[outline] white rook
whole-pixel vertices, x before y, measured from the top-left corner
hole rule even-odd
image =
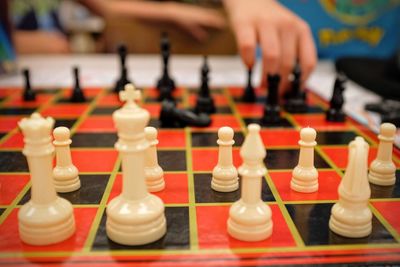
[[[146,186],[145,177],[145,153],[149,146],[145,138],[144,129],[149,122],[150,116],[148,112],[136,105],[134,101],[140,99],[140,91],[137,91],[132,84],[127,84],[124,91],[120,91],[120,99],[126,102],[124,106],[113,113],[113,119],[117,129],[119,138],[114,147],[119,151],[122,161],[122,174],[123,180],[122,193],[108,203],[107,212],[106,230],[108,237],[115,242],[126,245],[140,245],[150,243],[159,239],[166,233],[166,220],[164,214],[164,205],[161,199],[156,196],[149,193]]]
[[[57,196],[53,183],[52,170],[52,164],[54,152],[54,147],[52,144],[51,132],[55,121],[49,117],[45,119],[38,113],[33,113],[30,118],[24,118],[19,122],[19,126],[23,133],[25,145],[23,151],[27,159],[31,178],[31,199],[21,207],[18,214],[19,232],[21,240],[26,243],[33,245],[47,245],[60,242],[70,237],[75,231],[75,223],[72,205],[66,200]]]

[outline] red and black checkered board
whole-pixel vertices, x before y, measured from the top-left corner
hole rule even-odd
[[[90,100],[86,103],[72,104],[67,101],[70,90],[38,91],[37,102],[28,103],[22,102],[20,89],[2,88],[0,94],[0,264],[19,266],[42,263],[53,265],[69,264],[76,267],[94,264],[98,266],[179,266],[230,265],[326,264],[349,263],[357,265],[400,264],[400,173],[398,169],[396,185],[388,187],[371,186],[372,193],[370,205],[374,215],[372,233],[368,238],[354,239],[343,238],[329,231],[328,223],[331,206],[338,199],[337,188],[347,162],[347,144],[358,135],[363,136],[371,146],[369,161],[376,157],[377,139],[371,132],[349,119],[344,123],[326,123],[324,113],[325,103],[311,93],[308,98],[310,107],[306,114],[290,114],[283,112],[283,120],[276,126],[262,129],[261,134],[267,150],[266,165],[269,171],[263,182],[262,199],[270,205],[273,212],[274,230],[272,236],[265,241],[251,243],[238,241],[228,236],[226,226],[230,204],[240,198],[240,192],[218,193],[210,189],[211,172],[217,161],[218,149],[216,143],[218,127],[229,126],[235,130],[234,165],[240,166],[239,150],[246,132],[246,124],[257,121],[263,111],[263,97],[260,92],[258,104],[241,103],[238,99],[242,92],[240,88],[216,89],[213,93],[218,109],[209,128],[159,129],[159,162],[165,171],[166,189],[158,194],[165,202],[168,227],[166,236],[151,245],[130,247],[114,244],[105,234],[105,210],[109,201],[121,192],[121,176],[119,155],[113,147],[117,139],[111,113],[122,105],[115,94],[99,89],[84,90]],[[74,164],[79,168],[82,186],[79,191],[59,195],[74,203],[77,230],[74,236],[57,245],[38,247],[23,244],[18,236],[17,217],[18,210],[30,197],[29,175],[26,160],[21,152],[23,145],[22,136],[17,127],[17,121],[36,110],[46,116],[53,116],[56,120],[56,126],[64,125],[71,128],[73,133],[72,154]],[[319,171],[320,190],[316,193],[302,194],[290,191],[291,170],[298,162],[298,129],[306,126],[314,127],[318,132],[315,164]],[[150,111],[152,118],[150,124],[157,127],[160,106],[156,101],[156,89],[143,90],[143,107]],[[180,87],[174,94],[182,107],[193,106],[195,95]],[[400,154],[397,149],[394,153],[395,165],[400,166]]]

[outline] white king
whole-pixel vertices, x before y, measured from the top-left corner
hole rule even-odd
[[[166,230],[166,220],[164,214],[164,205],[161,199],[156,196],[149,193],[146,187],[145,176],[145,153],[150,144],[145,140],[144,128],[148,124],[150,117],[148,111],[139,107],[134,101],[140,99],[140,91],[137,91],[132,84],[127,84],[124,91],[120,91],[120,99],[126,102],[124,106],[113,113],[113,119],[117,129],[119,138],[114,147],[119,151],[122,161],[123,180],[122,193],[111,201],[108,205],[107,210],[107,216],[106,229],[108,237],[115,242],[126,245],[140,245],[149,243],[157,240],[165,234]]]
[[[45,119],[38,113],[33,113],[30,118],[24,118],[19,122],[19,126],[23,133],[25,145],[23,152],[27,159],[31,176],[31,200],[22,206],[18,213],[19,231],[22,241],[34,245],[47,245],[63,241],[72,235],[75,230],[75,223],[72,205],[66,200],[57,196],[53,183],[52,170],[52,164],[54,152],[54,148],[52,144],[51,132],[54,125],[54,119],[49,117]]]

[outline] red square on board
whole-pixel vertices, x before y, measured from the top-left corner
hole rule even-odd
[[[0,97],[5,98],[10,96],[14,96],[17,95],[21,96],[23,91],[22,88],[18,87],[12,88],[14,87],[1,87],[0,93]]]
[[[227,221],[229,217],[229,206],[208,206],[196,207],[196,212],[199,244],[200,248],[205,249],[228,248],[237,248],[284,247],[295,246],[295,243],[288,227],[278,205],[272,204],[270,207],[272,211],[273,229],[272,235],[265,240],[257,242],[246,242],[238,240],[230,236],[227,231]]]
[[[82,122],[78,128],[77,132],[116,132],[116,129],[113,121],[112,116],[105,116],[101,115],[103,116],[92,116],[88,117]]]
[[[28,182],[30,178],[30,176],[26,174],[0,174],[0,205],[10,205],[11,203],[24,187]]]
[[[71,153],[72,155],[72,160],[75,166],[78,168],[79,172],[111,172],[113,169],[118,156],[118,152],[112,149],[108,150],[93,149],[77,150],[72,149]]]
[[[99,106],[106,107],[110,106],[113,107],[117,106],[118,107],[122,105],[122,103],[119,99],[119,95],[114,93],[110,93],[100,97],[97,102],[98,107]]]
[[[223,94],[212,94],[212,98],[214,99],[214,102],[217,107],[220,106],[228,106],[228,101],[225,95]],[[189,99],[189,105],[191,106],[195,106],[197,98],[197,92],[194,94],[190,94]]]
[[[7,132],[12,130],[17,127],[18,127],[18,122],[24,117],[18,116],[4,116],[0,118],[0,132]]]
[[[296,123],[300,125],[302,127],[311,127],[316,129],[317,130],[328,130],[332,129],[337,130],[344,129],[348,129],[349,125],[349,121],[341,122],[330,122],[326,121],[325,114],[295,114],[297,115],[292,115]]]
[[[244,84],[243,87],[230,87],[228,88],[230,95],[231,95],[236,98],[240,98],[243,94],[244,90]],[[257,87],[255,87],[255,92],[257,96],[262,96],[266,94],[266,92],[265,88]]]
[[[186,147],[185,134],[183,131],[179,130],[166,130],[160,129],[158,132],[158,137],[157,137],[159,141],[158,147],[174,147],[172,148],[181,147]]]
[[[165,173],[164,175],[165,185],[165,189],[159,192],[151,193],[156,195],[162,199],[165,204],[184,204],[188,203],[188,179],[187,174],[179,173],[180,174],[170,173]],[[115,180],[109,197],[108,202],[120,194],[122,190],[122,174],[118,174]]]
[[[196,150],[192,150],[192,154],[193,168],[194,171],[209,171],[211,172],[216,165],[218,161],[218,149],[214,149],[200,150],[194,149]],[[233,148],[233,163],[235,167],[239,167],[242,163],[242,161],[240,157],[240,153],[239,148]]]
[[[161,106],[159,103],[148,103],[141,105],[141,106],[149,112],[151,117],[156,117],[158,118],[160,114]]]
[[[19,132],[16,132],[9,137],[0,145],[0,147],[5,148],[23,148],[24,144],[23,139],[24,138],[21,132],[17,131]]]
[[[264,144],[267,148],[278,146],[276,147],[283,146],[293,146],[298,147],[298,142],[300,138],[299,136],[299,132],[293,129],[261,129],[260,134]]]
[[[41,112],[43,116],[64,117],[78,117],[82,115],[85,112],[89,105],[85,103],[83,104],[58,104],[51,106],[50,106]]]
[[[98,95],[103,89],[99,88],[95,87],[97,88],[91,87],[81,86],[82,90],[83,90],[86,97],[94,97]],[[63,90],[62,94],[63,96],[68,98],[71,96],[73,88],[71,87]]]
[[[45,246],[34,246],[23,243],[19,237],[18,224],[18,220],[17,218],[19,209],[14,209],[0,226],[0,235],[2,238],[2,242],[0,242],[0,251],[4,252],[29,251],[78,251],[82,249],[84,245],[97,210],[96,208],[79,208],[75,207],[74,212],[76,227],[76,232],[69,238],[61,243]]]
[[[346,147],[324,147],[323,146],[322,151],[327,154],[330,159],[335,163],[335,165],[341,169],[345,169],[347,167],[348,159],[348,148]],[[377,147],[370,147],[368,155],[368,167],[372,161],[376,158],[377,152]],[[395,164],[398,169],[400,165],[394,161]]]
[[[338,200],[338,187],[340,183],[341,179],[339,175],[334,171],[327,171],[319,170],[319,188],[317,192],[311,193],[300,193],[295,191],[290,188],[290,183],[292,176],[292,172],[270,172],[269,174],[283,201],[293,201],[316,200]]]
[[[10,100],[5,103],[4,104],[5,107],[37,107],[46,103],[55,95],[47,94],[36,94],[36,100],[34,101],[24,101],[22,95],[16,94],[18,95],[13,95]]]
[[[236,130],[240,129],[240,125],[238,121],[234,116],[230,115],[214,114],[216,115],[211,115],[211,121],[212,119],[211,125],[205,128],[202,128],[192,127],[199,130],[205,129],[211,130],[210,129],[216,130],[224,126],[228,126]]]
[[[372,202],[372,204],[383,216],[391,225],[396,230],[399,235],[400,233],[400,222],[399,218],[400,210],[400,201],[390,201],[386,202]]]
[[[237,110],[241,116],[246,117],[262,117],[264,112],[264,107],[262,104],[252,103],[239,103],[236,105],[237,109]]]

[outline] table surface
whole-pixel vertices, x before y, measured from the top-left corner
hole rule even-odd
[[[17,63],[19,68],[28,67],[31,72],[31,82],[34,87],[69,87],[73,83],[71,66],[79,66],[81,71],[81,83],[83,87],[87,86],[94,87],[107,87],[114,84],[119,72],[119,65],[117,57],[111,54],[82,55],[54,56],[45,55],[23,56],[19,58]],[[364,107],[365,103],[379,102],[381,98],[377,95],[354,83],[349,80],[345,93],[345,101],[344,110],[352,117],[361,123],[369,126],[375,132],[379,131],[380,117],[370,112],[365,112]],[[245,84],[246,80],[246,74],[245,67],[238,56],[209,56],[210,70],[210,86],[216,87]],[[150,55],[134,56],[130,55],[127,59],[129,77],[140,87],[146,87],[154,85],[161,72],[161,60],[159,55]],[[200,82],[200,69],[202,62],[202,56],[190,56],[176,55],[170,59],[170,72],[178,85],[189,86],[197,86]],[[320,61],[305,86],[327,100],[331,97],[335,75],[334,63],[330,61]],[[23,85],[22,75],[16,74],[0,77],[0,87],[11,87]],[[253,81],[255,85],[259,83],[261,74],[261,65],[258,61],[254,70]],[[400,147],[400,132],[398,132],[395,143]]]

